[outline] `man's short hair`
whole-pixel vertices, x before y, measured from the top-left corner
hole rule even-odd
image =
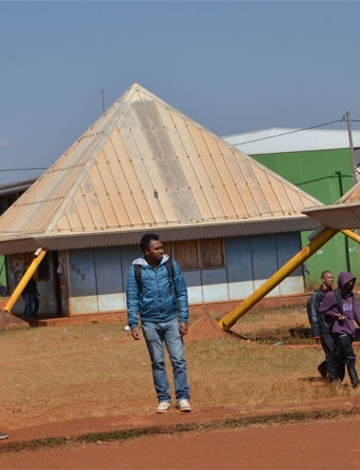
[[[151,233],[147,233],[141,238],[140,245],[142,252],[145,253],[145,249],[146,251],[149,247],[150,241],[152,240],[157,241],[159,240],[159,236],[157,234]]]
[[[323,279],[324,275],[328,273],[332,274],[332,271],[328,270],[326,270],[322,272],[321,275],[321,279]]]

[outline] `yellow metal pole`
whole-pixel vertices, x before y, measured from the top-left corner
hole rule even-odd
[[[237,307],[222,318],[218,323],[223,330],[229,330],[237,321],[243,315],[285,278],[299,266],[302,264],[322,246],[334,236],[338,232],[330,228],[326,228],[318,233],[311,242],[283,266],[272,276]]]
[[[360,237],[357,233],[350,231],[352,230],[345,229],[341,231],[344,234],[355,241],[355,242],[360,243]]]
[[[41,262],[45,256],[47,252],[41,249],[40,253],[35,257],[25,273],[17,285],[10,297],[4,309],[7,312],[11,313],[11,310],[22,293],[27,284],[35,272]]]

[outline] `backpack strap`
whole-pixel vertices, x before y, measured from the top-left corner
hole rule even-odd
[[[341,296],[338,290],[336,289],[335,288],[334,292],[337,302],[339,310],[339,314],[340,312],[343,316],[343,301]]]
[[[173,282],[175,273],[174,272],[174,266],[173,262],[171,258],[169,258],[165,264],[168,272],[170,287],[170,295],[174,294],[173,293],[173,287],[174,289]]]
[[[134,271],[135,279],[138,285],[139,291],[141,291],[142,285],[142,269],[141,265],[135,264],[134,267]]]

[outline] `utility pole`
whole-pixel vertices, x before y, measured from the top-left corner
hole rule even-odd
[[[355,165],[354,152],[352,136],[352,131],[351,122],[350,111],[347,111],[346,114],[347,124],[349,143],[352,169],[353,181],[353,185],[357,184],[356,169]]]
[[[351,159],[352,171],[353,181],[353,185],[357,184],[356,168],[354,155],[354,151],[352,135],[352,127],[351,122],[350,111],[347,111],[346,114],[347,124],[349,143]],[[351,272],[349,250],[350,252],[348,237],[345,237],[345,246],[346,254],[345,252],[347,268],[350,273],[350,270]]]
[[[101,89],[102,103],[102,108],[104,114],[105,111],[104,96],[104,91],[105,90]]]

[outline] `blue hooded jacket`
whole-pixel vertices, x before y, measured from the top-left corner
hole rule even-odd
[[[150,322],[157,323],[170,321],[178,315],[180,322],[187,322],[188,318],[188,300],[186,284],[183,275],[177,262],[173,259],[174,274],[173,279],[170,278],[168,270],[166,266],[169,256],[164,254],[159,266],[155,269],[143,258],[139,258],[134,260],[128,272],[126,293],[127,305],[128,323],[131,329],[137,327],[139,314],[142,322]],[[134,266],[137,264],[141,266],[141,288],[137,283]]]
[[[345,284],[351,281],[356,281],[356,277],[348,272],[344,271],[339,274],[337,291],[339,292],[342,300],[343,315],[345,316],[345,320],[340,320],[335,317],[335,313],[340,313],[336,296],[334,291],[327,294],[322,303],[319,309],[319,312],[325,315],[329,320],[334,322],[332,330],[333,333],[342,334],[347,334],[351,336],[355,335],[355,329],[354,320],[360,327],[360,310],[352,290],[348,292],[344,289]]]

